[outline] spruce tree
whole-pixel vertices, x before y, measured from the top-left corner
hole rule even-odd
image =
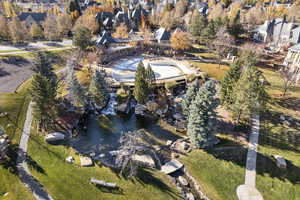
[[[55,77],[55,73],[53,73],[53,68],[50,62],[48,57],[45,53],[41,52],[37,52],[34,56],[32,68],[32,70],[36,73],[42,74],[41,75],[49,78],[53,78],[54,75]]]
[[[104,107],[107,103],[109,96],[108,90],[107,87],[107,83],[106,83],[104,78],[101,73],[97,70],[96,70],[92,78],[89,88],[89,93],[93,102],[99,106],[102,107]]]
[[[70,66],[67,80],[68,84],[68,89],[71,102],[76,106],[85,106],[87,103],[85,89],[78,81],[74,71],[73,66]]]
[[[146,74],[146,81],[148,85],[149,90],[153,90],[155,88],[156,80],[155,74],[150,65],[149,63],[148,65],[145,72]]]
[[[214,133],[215,131],[217,114],[216,114],[215,110],[219,104],[219,100],[215,96],[216,92],[215,85],[212,81],[207,81],[199,90],[196,96],[194,101],[191,103],[188,120],[187,133],[193,146],[196,148],[204,148],[212,145],[215,138]]]
[[[36,104],[34,105],[35,115],[36,119],[38,120],[41,128],[45,130],[46,130],[50,127],[53,117],[55,108],[57,91],[57,85],[53,84],[58,82],[53,82],[53,80],[41,75],[42,74],[38,73],[33,76],[33,77],[31,85],[30,92],[32,99],[32,101]]]
[[[134,96],[138,103],[145,103],[149,94],[149,90],[147,81],[146,80],[146,71],[144,66],[142,62],[140,62],[137,67],[137,69],[135,75],[135,81]]]
[[[196,96],[197,92],[199,89],[198,85],[195,83],[194,83],[190,85],[187,90],[183,100],[181,104],[183,113],[187,118],[189,114],[189,108],[191,104],[194,100]]]
[[[221,83],[220,97],[222,104],[227,105],[231,105],[235,100],[235,95],[234,90],[235,86],[241,75],[242,68],[241,64],[242,65],[241,61],[238,60],[231,65],[231,67],[226,73]]]
[[[198,39],[202,34],[203,29],[208,25],[208,22],[206,18],[200,14],[198,10],[195,10],[193,14],[191,19],[191,23],[189,27],[189,31],[192,35],[193,36]]]
[[[246,123],[250,122],[251,117],[254,112],[258,112],[265,109],[266,104],[268,99],[268,95],[265,88],[265,80],[263,76],[261,71],[260,71],[255,67],[246,68],[238,82],[236,87],[234,91],[236,95],[235,101],[230,107],[233,113],[233,116],[237,123]]]

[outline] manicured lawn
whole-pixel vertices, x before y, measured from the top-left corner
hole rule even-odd
[[[6,117],[0,118],[0,125],[4,127],[7,133],[13,144],[18,144],[21,134],[23,125],[25,118],[28,103],[28,99],[26,93],[29,83],[29,81],[22,85],[18,90],[17,93],[0,93],[0,111],[9,113]],[[14,153],[11,153],[14,155],[11,160],[6,166],[0,165],[0,199],[3,194],[8,192],[10,194],[4,199],[17,199],[15,200],[33,199],[33,196],[31,194],[23,185],[16,174],[15,167],[15,159],[16,157]]]
[[[229,66],[225,65],[221,65],[220,68],[218,64],[209,63],[205,63],[195,62],[193,61],[189,63],[193,64],[192,65],[197,67],[202,71],[208,73],[209,77],[211,77],[215,79],[221,81],[225,73],[229,68]]]
[[[257,170],[256,185],[258,189],[264,197],[264,199],[277,200],[287,199],[292,200],[299,200],[300,198],[300,138],[300,127],[296,123],[300,123],[300,87],[294,87],[289,90],[286,98],[281,98],[282,90],[282,81],[278,73],[273,69],[259,67],[270,84],[268,91],[271,97],[269,105],[269,111],[261,117],[261,128],[259,144],[259,151],[257,161]],[[205,193],[212,199],[237,199],[235,190],[238,185],[244,182],[245,160],[237,160],[237,156],[231,156],[235,150],[230,150],[224,151],[222,156],[216,156],[215,151],[206,152],[201,150],[197,150],[181,158],[187,168],[196,178],[202,186]],[[220,69],[217,64],[210,64],[193,62],[191,63],[197,66],[202,70],[206,72],[212,77],[220,81],[228,68],[227,65]],[[279,169],[276,165],[274,155],[282,155],[287,161],[287,169]],[[279,120],[281,115],[290,116],[293,122],[289,125],[284,124]],[[245,151],[236,151],[246,157]]]
[[[57,146],[49,145],[44,142],[42,137],[37,134],[33,124],[32,133],[32,139],[30,140],[29,153],[34,162],[34,163],[30,168],[35,177],[44,185],[53,197],[55,199],[65,200],[87,199],[91,200],[95,199],[112,199],[110,200],[128,199],[132,200],[149,199],[165,200],[170,199],[179,199],[178,194],[173,186],[171,186],[169,179],[164,175],[155,171],[147,170],[139,174],[139,178],[134,179],[133,181],[124,179],[108,168],[98,166],[87,168],[83,168],[79,166],[79,157],[75,155],[72,149],[61,146]],[[121,191],[108,191],[103,188],[98,188],[88,182],[92,177],[110,182],[115,182],[121,189]],[[68,164],[64,161],[66,157],[71,155],[74,156],[77,162],[74,165]]]

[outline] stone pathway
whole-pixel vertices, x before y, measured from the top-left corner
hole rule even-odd
[[[31,190],[35,199],[40,200],[52,200],[52,197],[44,190],[42,185],[32,176],[28,168],[26,160],[27,149],[28,145],[28,141],[30,137],[30,132],[32,121],[33,115],[32,117],[33,107],[33,103],[31,102],[28,107],[26,118],[19,146],[19,150],[18,154],[17,163],[18,174],[21,180],[25,185],[25,186]]]
[[[255,186],[256,178],[256,167],[257,151],[259,134],[260,122],[259,116],[257,113],[252,119],[252,129],[249,141],[247,157],[246,166],[245,180],[245,184],[238,186],[237,191],[237,195],[239,199],[240,200],[263,200],[262,196],[256,188]]]

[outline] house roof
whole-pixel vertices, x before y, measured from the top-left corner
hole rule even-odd
[[[289,48],[289,50],[294,51],[300,52],[300,43],[297,44]]]
[[[165,28],[159,28],[155,33],[154,37],[156,38],[154,39],[161,40],[169,40],[170,38],[170,33],[168,31],[167,32]]]
[[[45,20],[47,16],[47,14],[45,13],[38,13],[28,12],[25,12],[21,13],[18,17],[21,21],[25,21],[28,17],[30,17],[36,21],[37,22],[41,22]]]

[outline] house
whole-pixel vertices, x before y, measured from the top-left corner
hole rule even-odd
[[[296,78],[296,83],[300,83],[300,43],[293,46],[288,49],[288,53],[284,61],[284,64],[285,66],[290,68],[294,73],[298,74]]]
[[[114,41],[114,40],[111,35],[108,31],[103,31],[101,35],[96,41],[96,45],[99,47],[108,47],[110,43],[113,43]]]
[[[160,28],[154,33],[154,37],[158,42],[159,43],[170,40],[170,36],[171,36],[170,32],[169,32],[164,28]]]
[[[39,24],[41,25],[45,20],[47,16],[47,14],[45,13],[26,12],[22,12],[24,13],[21,13],[18,17],[20,21],[24,22],[27,27],[31,27],[32,24],[37,23],[35,24]]]
[[[270,2],[270,5],[277,8],[280,7],[290,8],[293,4],[294,3],[290,0],[284,1],[286,0],[280,0],[282,1],[278,0],[274,0],[273,2]]]
[[[102,27],[106,30],[111,30],[113,25],[113,17],[114,17],[113,13],[109,12],[98,12],[95,17],[98,23],[102,25]]]
[[[202,16],[207,16],[208,14],[209,9],[208,8],[208,4],[205,2],[201,2],[197,1],[196,0],[195,7],[199,12]]]
[[[266,21],[263,25],[258,26],[253,32],[254,32],[253,37],[256,41],[273,43],[277,46],[287,45],[292,44],[296,44],[300,42],[300,24],[297,24],[293,22],[288,22],[286,19],[282,18],[277,18],[270,21]]]

